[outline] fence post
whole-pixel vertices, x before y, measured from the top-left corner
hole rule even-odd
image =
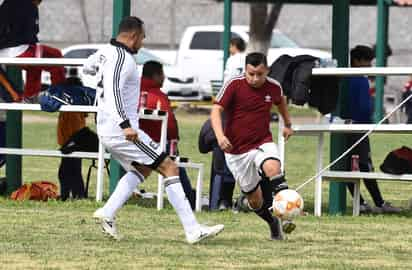
[[[22,148],[22,111],[17,110],[13,111],[7,110],[6,129],[6,147],[11,148]],[[7,194],[11,193],[22,185],[22,157],[18,155],[6,155],[6,172],[7,190]],[[7,76],[18,90],[23,88],[21,70],[16,67],[12,67],[8,66],[7,69]]]
[[[130,16],[130,0],[113,0],[113,15],[112,34],[115,39],[118,32],[118,27],[123,17]],[[125,172],[117,161],[111,158],[110,165],[110,179],[109,186],[110,194],[113,192],[119,180],[125,173]]]

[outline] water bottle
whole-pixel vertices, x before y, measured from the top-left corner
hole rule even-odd
[[[148,93],[146,91],[142,91],[144,92],[141,92],[140,102],[139,109],[142,110],[145,108],[146,108],[147,104],[147,99]]]
[[[354,171],[360,171],[359,164],[359,155],[352,155],[351,160],[351,170]]]

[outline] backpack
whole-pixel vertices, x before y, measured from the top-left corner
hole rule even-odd
[[[56,184],[46,181],[38,181],[34,182],[22,185],[22,186],[11,194],[11,199],[20,201],[27,200],[47,201],[49,199],[57,199],[58,195],[58,188]]]
[[[89,127],[84,127],[72,135],[67,141],[60,149],[60,151],[64,154],[69,154],[76,151],[89,152],[98,152],[99,142],[97,134],[93,131],[88,128]]]
[[[412,174],[412,149],[409,148],[405,146],[402,147],[394,150],[389,153],[385,158],[383,162],[380,166],[381,171],[386,173],[395,174]]]

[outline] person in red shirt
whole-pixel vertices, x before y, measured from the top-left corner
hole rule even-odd
[[[168,113],[167,134],[167,141],[175,140],[179,140],[177,122],[168,98],[166,94],[161,91],[162,84],[165,78],[163,71],[162,64],[156,61],[149,61],[144,64],[141,81],[141,91],[140,104],[149,109],[159,109]],[[143,130],[156,142],[160,142],[161,128],[161,121],[156,121],[144,119],[139,119],[139,127]]]
[[[155,109],[166,111],[168,115],[167,132],[167,139],[166,152],[170,153],[170,156],[178,156],[178,150],[177,143],[179,139],[177,122],[169,100],[166,94],[164,94],[161,90],[165,77],[163,70],[162,64],[156,61],[149,61],[144,64],[142,73],[141,84],[141,95],[139,104],[145,108],[154,110]],[[155,142],[160,142],[161,130],[161,121],[156,121],[144,119],[139,119],[139,128],[146,132]],[[184,168],[179,167],[179,175],[185,193],[193,210],[195,207],[195,192],[192,187],[190,181]]]
[[[275,182],[282,175],[280,161],[277,146],[273,141],[270,129],[270,118],[272,106],[276,105],[284,121],[285,125],[283,136],[287,139],[293,134],[286,99],[283,95],[281,86],[277,81],[267,77],[268,71],[266,56],[261,53],[251,53],[246,56],[245,67],[245,74],[233,78],[224,85],[217,96],[211,111],[211,122],[220,148],[224,151],[227,164],[234,177],[239,184],[242,192],[246,194],[250,208],[270,226],[271,240],[283,240],[283,232],[290,233],[295,227],[295,223],[283,221],[283,229],[278,218],[273,216],[263,198],[263,192],[268,192],[266,187],[263,191],[260,184],[261,177]],[[226,120],[224,130],[222,126],[221,113],[225,114]]]

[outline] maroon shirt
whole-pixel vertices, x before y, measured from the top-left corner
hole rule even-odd
[[[244,75],[233,78],[227,83],[223,87],[217,95],[215,103],[223,107],[226,119],[226,123],[224,129],[224,133],[231,143],[233,147],[228,153],[235,154],[242,154],[256,148],[262,144],[273,141],[270,129],[270,113],[273,104],[277,105],[281,102],[282,94],[282,89],[279,83],[275,80],[268,78],[261,88],[253,88],[248,84]]]

